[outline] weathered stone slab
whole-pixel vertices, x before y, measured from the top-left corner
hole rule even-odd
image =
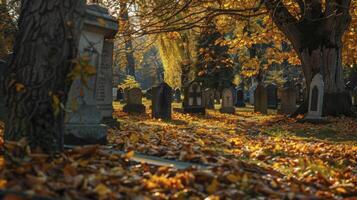
[[[172,109],[172,89],[166,82],[162,83],[158,86],[153,88],[152,91],[152,117],[155,118],[159,119],[170,120],[171,119]]]
[[[254,94],[254,112],[259,112],[263,114],[267,114],[268,113],[267,108],[267,93],[266,89],[263,84],[259,83],[256,88]]]
[[[139,88],[132,88],[127,91],[126,100],[126,104],[123,108],[123,111],[127,113],[136,113],[140,114],[145,113],[146,108],[145,107],[142,103],[142,99],[143,95],[141,89]]]
[[[225,113],[234,114],[235,113],[234,100],[234,92],[233,88],[225,88],[222,92],[222,102],[220,111],[221,113]]]
[[[185,90],[184,102],[183,103],[184,112],[187,113],[198,113],[205,114],[205,109],[203,97],[203,91],[202,82],[196,81],[192,81]]]
[[[318,73],[314,77],[311,82],[310,87],[309,100],[308,113],[305,119],[314,120],[322,120],[323,105],[324,97],[324,83],[322,75]]]

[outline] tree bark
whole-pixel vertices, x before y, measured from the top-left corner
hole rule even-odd
[[[324,91],[325,96],[324,99],[323,115],[351,115],[351,99],[349,93],[345,91],[343,76],[342,61],[342,57],[341,53],[343,48],[342,39],[344,33],[347,29],[350,23],[351,19],[349,12],[350,0],[343,0],[339,1],[335,0],[326,1],[324,10],[323,12],[321,0],[313,0],[306,4],[307,1],[301,1],[300,7],[302,14],[301,19],[297,19],[290,13],[281,0],[266,0],[265,4],[272,16],[274,22],[289,40],[297,53],[301,61],[307,87],[307,95],[309,92],[310,84],[313,77],[318,73],[322,74],[325,86]],[[296,114],[302,114],[307,112],[307,107],[305,102],[295,115]],[[308,101],[308,94],[305,100]]]
[[[128,10],[127,5],[125,2],[121,2],[123,3],[120,3],[120,10],[121,26],[120,28],[123,35],[124,35],[125,45],[125,52],[127,61],[126,66],[126,74],[134,77],[135,79],[135,60],[133,48],[133,44],[131,36],[126,34],[130,28],[130,24]]]
[[[16,38],[14,48],[14,55],[11,60],[9,69],[9,73],[6,79],[7,105],[9,110],[7,123],[5,129],[5,141],[17,141],[25,137],[33,149],[39,147],[48,153],[62,150],[63,146],[64,118],[64,110],[60,108],[66,104],[67,94],[71,83],[67,78],[67,74],[72,70],[72,60],[76,58],[79,38],[83,23],[83,19],[85,10],[85,0],[21,0],[21,12],[19,22],[19,31]]]

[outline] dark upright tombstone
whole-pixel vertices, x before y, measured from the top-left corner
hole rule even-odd
[[[214,90],[209,88],[208,88],[204,90],[204,103],[206,108],[208,109],[212,109],[216,108],[214,106],[215,102],[213,101],[215,101],[214,94]]]
[[[181,90],[178,88],[176,88],[174,92],[174,98],[176,102],[181,102],[182,101],[181,96]]]
[[[275,84],[270,84],[266,87],[267,93],[267,104],[268,108],[275,109],[277,109],[278,106],[277,87]]]
[[[166,83],[162,83],[158,86],[152,88],[152,118],[156,118],[160,119],[169,120],[171,119],[172,107],[172,88]]]
[[[236,101],[235,106],[238,107],[244,107],[246,106],[244,100],[244,92],[242,88],[238,88],[236,91]]]
[[[191,82],[185,90],[184,102],[183,103],[184,112],[187,113],[198,113],[205,114],[205,108],[203,100],[203,95],[202,82],[194,81],[192,82]]]
[[[5,104],[5,95],[4,80],[5,76],[4,75],[7,67],[7,63],[5,61],[1,60],[0,61],[0,120],[6,120],[7,110]]]
[[[284,114],[289,115],[294,113],[296,109],[296,92],[294,88],[292,87],[286,87],[281,90],[281,106],[279,110],[278,111],[279,114]]]
[[[145,98],[149,100],[153,99],[152,98],[152,92],[153,88],[150,88],[146,90],[145,94]]]
[[[123,108],[123,111],[127,113],[137,113],[142,114],[140,113],[145,113],[145,107],[142,103],[142,92],[140,88],[133,88],[128,90],[126,100],[126,104]]]
[[[256,88],[254,92],[254,112],[259,112],[263,114],[267,114],[267,91],[263,84],[259,83]]]
[[[124,99],[124,91],[120,86],[117,91],[117,101],[123,101]]]

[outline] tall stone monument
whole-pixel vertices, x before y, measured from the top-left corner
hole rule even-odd
[[[80,58],[88,57],[90,65],[96,68],[96,75],[89,78],[85,84],[80,77],[74,80],[69,91],[66,109],[68,112],[66,113],[64,143],[72,145],[99,144],[105,144],[107,141],[107,127],[101,123],[103,117],[111,117],[112,111],[112,60],[113,44],[112,40],[118,30],[118,24],[116,20],[108,14],[106,9],[97,5],[87,5],[85,16],[84,25],[81,35],[78,49]]]

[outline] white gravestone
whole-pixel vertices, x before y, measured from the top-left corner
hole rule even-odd
[[[105,144],[107,141],[106,137],[107,127],[101,123],[103,115],[107,115],[112,112],[112,108],[106,105],[110,102],[110,106],[112,101],[112,78],[111,74],[112,50],[113,46],[111,40],[114,36],[118,29],[117,21],[108,15],[108,11],[104,8],[94,5],[89,5],[86,9],[85,19],[83,29],[81,33],[78,50],[79,52],[78,58],[89,57],[89,64],[96,68],[96,75],[89,77],[86,84],[79,76],[74,80],[69,91],[66,109],[67,111],[66,116],[65,133],[64,140],[65,144],[81,145],[90,144]]]
[[[316,74],[312,80],[310,85],[309,100],[308,113],[306,117],[306,119],[319,120],[323,119],[322,116],[323,105],[324,91],[324,83],[322,75],[318,73],[319,74]]]

